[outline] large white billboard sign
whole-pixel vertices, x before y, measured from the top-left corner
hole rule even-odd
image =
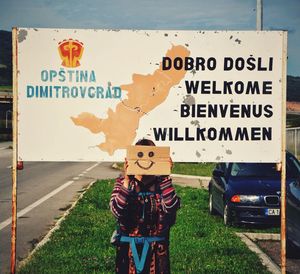
[[[19,160],[30,161],[112,161],[123,160],[126,154],[126,148],[142,138],[152,139],[159,146],[170,146],[173,161],[202,162],[223,162],[227,161],[250,162],[281,162],[281,140],[283,93],[283,67],[285,63],[283,52],[285,48],[284,32],[278,31],[163,31],[40,29],[18,29],[18,50],[17,54],[18,70],[18,150]]]

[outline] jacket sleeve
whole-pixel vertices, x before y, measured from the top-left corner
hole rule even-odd
[[[123,186],[123,182],[124,178],[117,178],[111,195],[110,204],[110,208],[113,215],[118,219],[122,217],[126,212],[128,203],[128,199],[131,191],[126,188]]]
[[[163,209],[166,213],[170,213],[171,214],[176,212],[176,211],[180,206],[180,199],[177,195],[175,191],[175,189],[172,184],[172,179],[169,177],[164,177],[161,182],[160,185],[160,186],[162,193],[162,203]]]

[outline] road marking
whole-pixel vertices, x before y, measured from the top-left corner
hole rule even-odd
[[[73,183],[74,183],[73,179],[72,181],[69,181],[57,188],[32,204],[21,210],[17,213],[17,218],[19,218],[31,211],[33,209],[41,204],[53,196],[67,187]],[[12,219],[11,217],[0,223],[0,231],[6,227],[7,226],[11,224]],[[100,164],[101,163],[97,163],[86,170],[91,170]]]
[[[7,169],[11,169],[13,167],[11,165],[6,167]]]
[[[96,164],[86,169],[85,171],[88,172],[100,164],[101,163],[96,163]]]
[[[21,217],[33,209],[38,206],[45,201],[73,183],[75,182],[73,181],[68,181],[68,182],[62,185],[35,202],[17,213],[17,218],[19,218]],[[11,217],[9,218],[0,224],[0,231],[11,223],[12,218]]]

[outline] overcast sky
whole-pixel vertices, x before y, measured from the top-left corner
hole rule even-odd
[[[256,0],[0,0],[0,29],[9,30],[14,26],[23,27],[74,28],[137,29],[212,30],[251,30],[256,28]],[[264,6],[264,17],[263,21],[265,30],[289,30],[288,41],[288,74],[300,77],[300,0],[263,0]]]

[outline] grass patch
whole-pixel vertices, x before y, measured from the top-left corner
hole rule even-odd
[[[200,176],[211,176],[212,174],[213,169],[214,169],[216,164],[214,163],[174,163],[172,171],[172,173],[177,174],[191,175]],[[123,168],[123,163],[117,163],[117,169],[118,167],[121,171]]]
[[[297,127],[300,127],[300,115],[294,114],[287,114],[287,120],[286,118],[287,128]]]
[[[254,253],[250,252],[246,246],[233,232],[245,230],[241,228],[225,227],[222,223],[222,218],[215,216],[210,216],[208,212],[208,194],[207,190],[176,187],[177,193],[181,197],[182,207],[178,212],[177,221],[171,232],[171,273],[269,273]],[[98,182],[92,186],[62,224],[60,229],[53,234],[50,241],[37,251],[28,264],[17,272],[21,273],[114,273],[115,248],[110,243],[110,237],[115,227],[115,221],[109,210],[109,200],[113,185],[112,181],[104,180]]]
[[[12,91],[12,86],[8,86],[2,85],[4,86],[0,85],[0,91]]]
[[[212,174],[213,169],[214,169],[216,164],[214,163],[174,163],[173,170],[172,168],[172,173],[177,174],[193,175],[200,176],[211,176]]]

